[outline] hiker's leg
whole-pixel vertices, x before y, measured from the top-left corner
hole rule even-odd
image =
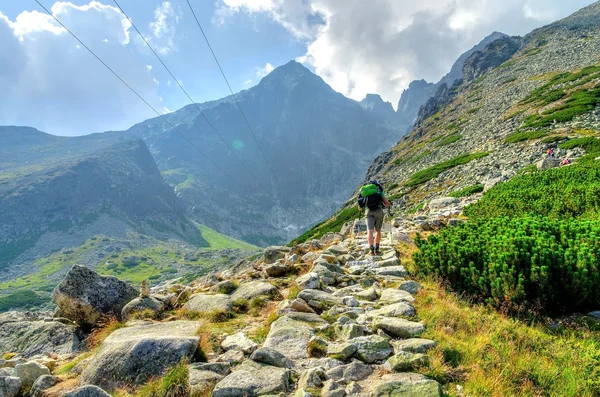
[[[382,234],[381,231],[376,231],[375,242],[376,246],[379,246],[380,244]]]
[[[368,240],[369,246],[373,246],[374,244],[374,231],[373,229],[369,229],[368,232]]]

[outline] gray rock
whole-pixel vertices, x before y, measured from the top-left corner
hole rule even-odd
[[[283,301],[278,305],[278,309],[279,313],[297,312],[308,313],[315,313],[313,309],[308,306],[303,300],[299,299],[294,299],[291,301],[287,300]]]
[[[310,306],[316,309],[322,310],[326,310],[333,306],[338,305],[342,305],[341,299],[334,296],[326,292],[320,290],[310,289],[304,289],[299,293],[298,297],[306,302]]]
[[[380,316],[387,317],[394,317],[405,316],[410,317],[415,315],[416,311],[413,306],[408,303],[404,302],[398,302],[388,305],[387,305],[375,310],[368,311],[364,314],[366,314],[367,318],[371,318]]]
[[[256,362],[277,367],[284,368],[293,368],[293,362],[277,350],[270,348],[266,347],[262,347],[253,352],[250,359]]]
[[[414,353],[403,351],[394,355],[387,360],[384,366],[385,369],[389,371],[399,372],[403,372],[412,370],[424,365],[427,365],[428,361],[427,357],[423,354],[419,353]]]
[[[376,268],[373,271],[374,274],[380,276],[389,276],[402,277],[406,277],[408,273],[404,266],[390,266],[386,267]]]
[[[431,210],[437,210],[445,208],[453,205],[459,203],[460,200],[458,198],[450,197],[443,197],[438,199],[430,200],[432,201],[428,204],[428,208]]]
[[[260,296],[272,297],[277,295],[278,291],[276,287],[266,282],[260,281],[252,281],[241,284],[235,292],[230,296],[234,301],[238,299],[246,299],[249,301],[254,298]]]
[[[21,386],[21,380],[17,377],[4,376],[0,376],[0,396],[7,397],[14,397],[18,396]]]
[[[354,338],[360,337],[365,335],[365,330],[363,326],[358,324],[354,322],[343,323],[345,324],[335,323],[335,332],[341,339],[346,340],[350,340]]]
[[[389,342],[384,338],[376,335],[355,338],[351,341],[357,347],[357,351],[354,356],[365,363],[374,363],[385,359],[392,354],[393,349]]]
[[[346,342],[329,343],[327,350],[327,355],[332,358],[342,361],[346,361],[354,355],[358,349],[358,347],[350,341]]]
[[[326,381],[323,385],[321,392],[321,397],[344,397],[346,394],[345,389],[335,381],[331,379]]]
[[[303,289],[318,289],[320,286],[320,278],[318,274],[313,272],[311,272],[297,278],[295,282],[297,286]]]
[[[589,313],[588,312],[588,316],[590,316],[600,320],[600,310],[598,311],[593,311]]]
[[[210,290],[212,292],[224,294],[229,294],[233,292],[237,287],[237,286],[233,281],[229,280],[224,280],[211,287]]]
[[[199,337],[196,335],[201,323],[190,321],[174,321],[164,323],[140,322],[128,327],[119,329],[109,335],[82,374],[81,381],[85,384],[93,384],[109,390],[119,387],[142,384],[152,378],[161,375],[169,368],[185,359],[194,360],[199,353],[198,348]]]
[[[442,397],[442,389],[438,382],[425,378],[423,375],[410,373],[398,373],[396,374],[388,374],[381,377],[382,382],[375,388],[374,397],[404,397],[408,396],[423,397]]]
[[[102,276],[84,266],[74,265],[52,293],[52,298],[60,310],[63,316],[75,322],[84,327],[89,327],[95,324],[101,314],[113,314],[119,317],[124,306],[139,295],[138,291],[130,285],[111,276]]]
[[[288,247],[280,246],[269,246],[264,251],[263,258],[265,263],[273,263],[280,259],[285,258],[286,254],[292,250]]]
[[[298,381],[297,387],[303,389],[309,389],[322,388],[324,381],[328,378],[323,368],[319,367],[314,367],[316,368],[311,368],[302,373]]]
[[[215,372],[195,369],[190,367],[189,371],[189,375],[190,395],[193,396],[195,395],[200,396],[208,396],[212,391],[218,382],[222,380],[225,376]]]
[[[342,297],[342,303],[347,306],[352,307],[357,307],[359,306],[359,302],[358,301],[355,297],[351,296],[344,296],[346,297]]]
[[[415,353],[424,353],[433,348],[438,344],[435,341],[427,339],[415,338],[411,338],[398,341],[392,341],[391,343],[393,347],[396,354],[403,351]]]
[[[230,363],[226,362],[196,362],[194,363],[190,363],[189,366],[190,369],[194,369],[200,371],[205,371],[214,372],[221,375],[225,376],[231,372],[231,367]]]
[[[13,377],[15,376],[15,373],[14,368],[6,367],[2,368],[0,368],[0,377],[6,377],[4,376]]]
[[[390,288],[382,290],[380,298],[380,302],[385,303],[395,303],[403,301],[411,303],[415,301],[414,297],[409,293],[405,291]]]
[[[423,323],[406,320],[401,318],[382,317],[378,317],[373,320],[373,327],[376,329],[382,329],[386,332],[396,337],[405,338],[410,338],[420,336],[425,331],[425,327]]]
[[[290,270],[292,268],[286,264],[282,264],[282,263],[277,262],[272,264],[266,265],[262,268],[267,274],[270,277],[276,278],[279,277],[285,277]]]
[[[19,351],[25,357],[30,357],[38,354],[49,353],[53,353],[61,355],[66,355],[74,353],[80,350],[83,346],[81,341],[82,337],[78,328],[74,325],[69,325],[56,321],[46,321],[41,317],[35,317],[31,318],[19,313],[4,313],[0,315],[0,352],[13,351]]]
[[[375,262],[376,267],[379,268],[402,267],[400,265],[400,261],[396,256],[380,261]]]
[[[79,388],[73,391],[67,393],[62,397],[111,397],[110,395],[100,388],[96,386],[92,385],[87,385]]]
[[[128,303],[124,306],[121,312],[121,318],[125,321],[129,320],[133,316],[137,313],[144,311],[149,311],[153,314],[152,318],[156,318],[165,308],[165,304],[163,301],[151,296],[147,297],[139,297],[134,299]]]
[[[34,383],[32,387],[30,392],[29,397],[42,397],[45,390],[52,387],[61,381],[57,376],[49,375],[43,375],[38,378]]]
[[[309,263],[314,261],[319,258],[319,254],[315,252],[309,252],[302,256],[302,262]]]
[[[544,157],[544,158],[536,163],[536,166],[538,170],[545,170],[553,168],[559,167],[560,163],[559,159],[550,158],[548,157]]]
[[[346,395],[350,396],[357,395],[363,391],[363,389],[358,383],[354,382],[349,382],[345,389]]]
[[[406,281],[402,281],[398,287],[399,290],[407,291],[411,294],[415,294],[423,288],[418,282],[410,280]]]
[[[191,299],[182,307],[187,311],[201,313],[209,313],[215,311],[222,311],[227,312],[232,310],[234,300],[227,295],[223,294],[207,295],[209,294],[198,294],[191,297]]]
[[[349,253],[348,249],[340,245],[332,245],[323,252],[326,254],[328,254],[336,256],[345,255]]]
[[[243,352],[246,354],[251,354],[258,346],[255,342],[246,337],[243,332],[239,332],[239,333],[232,335],[227,336],[222,342],[220,346],[224,351],[233,350],[238,350]]]
[[[248,397],[270,395],[287,392],[290,385],[290,371],[286,369],[256,363],[250,360],[246,360],[236,368],[236,370],[227,376],[216,385],[212,395],[214,397]]]
[[[318,315],[314,313],[296,312],[291,312],[287,314],[288,318],[310,324],[311,326],[315,326],[319,325],[328,324],[327,321],[322,318]]]
[[[314,333],[313,328],[307,323],[290,318],[288,314],[280,318],[273,322],[263,346],[277,350],[288,358],[294,360],[308,357],[307,351],[308,343]]]
[[[245,358],[244,354],[242,351],[236,350],[229,350],[218,357],[219,362],[220,361],[225,362],[232,364],[237,364],[242,362]]]
[[[15,365],[15,375],[20,379],[22,388],[30,388],[38,378],[44,375],[50,375],[50,370],[46,367],[40,364],[33,362],[26,363]]]
[[[346,366],[343,372],[343,378],[347,381],[359,381],[365,379],[373,373],[373,369],[372,367],[361,362],[355,362],[357,361],[351,363]]]

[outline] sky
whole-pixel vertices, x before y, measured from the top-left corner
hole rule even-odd
[[[495,30],[518,36],[568,15],[594,1],[587,0],[297,0],[189,0],[234,90],[239,91],[254,86],[275,67],[296,59],[320,76],[337,91],[359,101],[368,93],[376,93],[395,107],[403,90],[416,78],[436,82],[447,73],[458,56]],[[110,130],[123,130],[156,114],[90,54],[33,0],[0,0],[0,125],[27,125],[57,135],[79,135]],[[189,100],[156,58],[113,0],[88,1],[64,1],[38,0],[157,111],[165,114],[189,104]],[[187,0],[116,0],[195,102],[202,102],[227,96],[229,91],[193,17]]]

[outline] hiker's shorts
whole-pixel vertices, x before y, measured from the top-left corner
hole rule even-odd
[[[368,209],[366,213],[367,228],[370,230],[374,229],[379,232],[382,228],[384,219],[384,212],[381,208],[376,210],[372,210]]]

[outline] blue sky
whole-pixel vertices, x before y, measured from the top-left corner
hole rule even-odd
[[[521,34],[565,16],[592,2],[587,0],[505,0],[501,2],[488,0],[371,0],[190,0],[235,91],[253,86],[272,68],[296,58],[321,76],[335,89],[358,101],[368,93],[377,93],[395,106],[403,89],[415,78],[436,81],[444,75],[458,56],[494,30],[512,34]],[[59,27],[34,1],[0,0],[0,7],[0,87],[0,124],[29,125],[54,134],[76,135],[113,129],[123,129],[155,115]],[[39,0],[49,9],[156,108],[162,112],[176,110],[190,103],[117,9],[112,0],[57,2],[50,0]],[[185,0],[116,0],[152,44],[195,101],[201,102],[226,96],[229,92],[192,16]]]

